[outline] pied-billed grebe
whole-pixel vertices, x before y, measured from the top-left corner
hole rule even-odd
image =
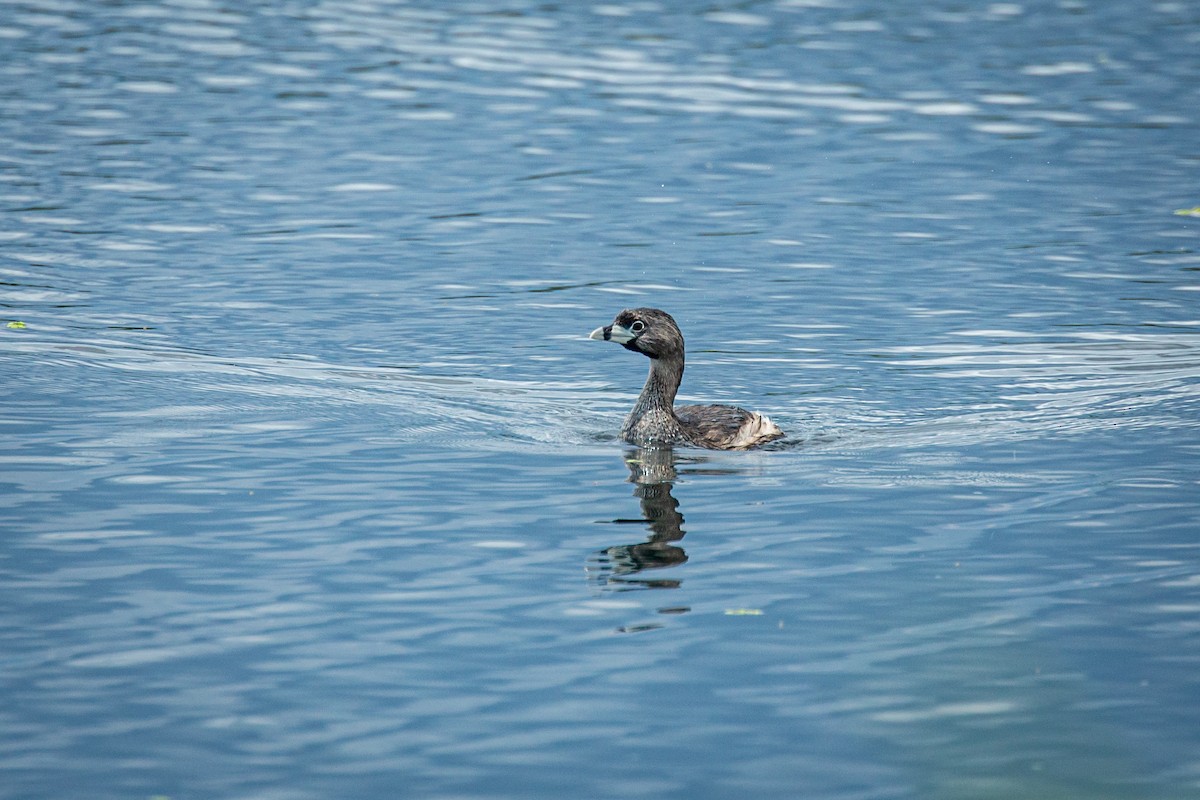
[[[673,403],[684,372],[685,352],[683,336],[673,318],[666,312],[651,307],[622,310],[610,325],[595,329],[588,338],[619,343],[627,349],[648,356],[651,360],[649,375],[639,398],[624,423],[620,434],[626,441],[637,444],[682,444],[722,450],[749,449],[783,436],[783,432],[764,415],[727,405],[694,405],[674,407]]]

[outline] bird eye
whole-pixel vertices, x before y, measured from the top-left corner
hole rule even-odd
[[[645,330],[645,323],[640,320],[636,320],[630,325],[630,329],[633,333],[638,334]]]

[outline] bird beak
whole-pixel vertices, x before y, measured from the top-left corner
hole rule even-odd
[[[623,345],[637,337],[626,328],[620,325],[615,324],[598,328],[591,332],[588,339],[610,341]]]

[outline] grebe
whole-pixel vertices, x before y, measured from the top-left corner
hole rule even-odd
[[[651,360],[649,375],[640,396],[621,429],[622,439],[635,444],[682,444],[720,450],[739,450],[750,449],[785,435],[766,415],[727,405],[691,405],[674,407],[673,403],[682,378],[685,360],[683,336],[673,318],[662,310],[651,308],[636,308],[621,311],[611,324],[592,331],[590,339],[616,342],[629,350],[648,356]]]

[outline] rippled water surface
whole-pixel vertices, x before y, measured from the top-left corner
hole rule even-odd
[[[1200,149],[1200,13],[1191,3],[1019,2],[468,3],[4,0],[0,19],[0,798],[187,798],[1178,798],[1200,796]],[[769,413],[790,436],[763,452],[637,451],[614,436],[644,377],[645,359],[584,337],[625,306],[663,306],[678,318],[690,345],[683,399],[739,403]]]

